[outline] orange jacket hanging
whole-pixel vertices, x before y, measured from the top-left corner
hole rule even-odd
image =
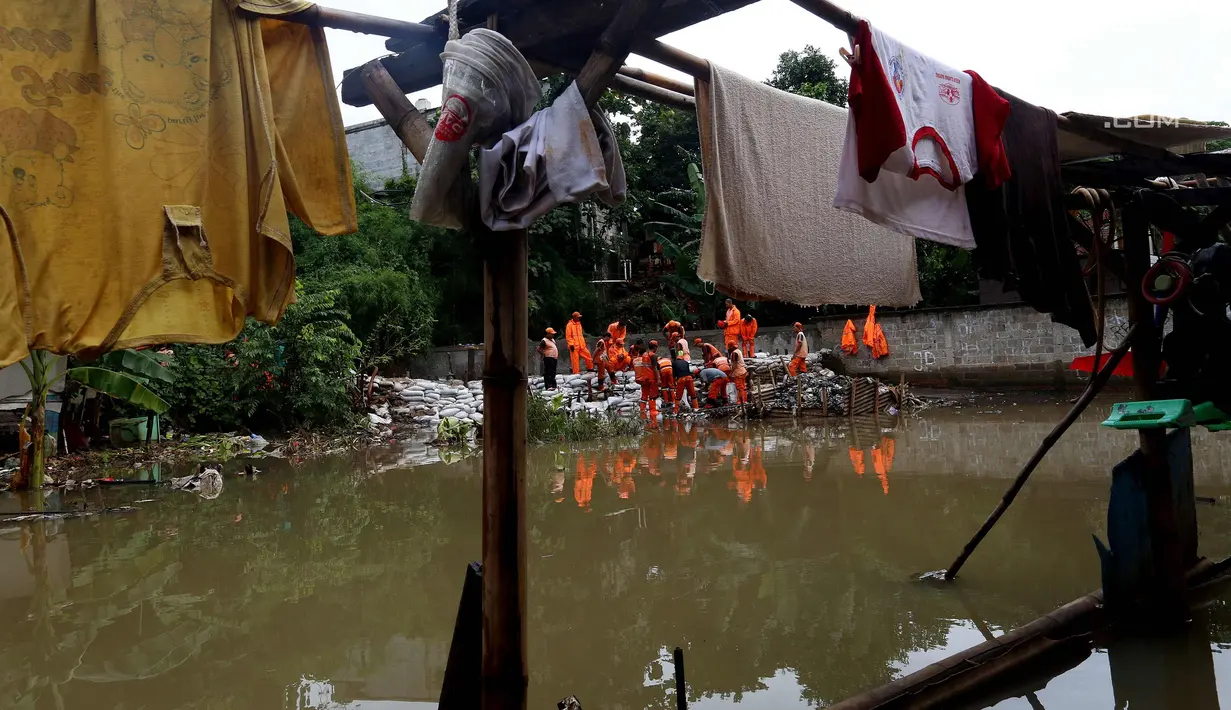
[[[874,327],[874,331],[872,349],[872,358],[879,359],[888,356],[889,350],[881,325],[878,322]]]
[[[857,354],[858,348],[858,342],[856,338],[856,328],[852,321],[848,319],[845,325],[841,341],[841,350],[848,355],[853,356]]]
[[[869,311],[865,321],[862,338],[863,344],[870,349],[873,347],[875,327],[876,323],[875,319],[876,305],[869,306]]]

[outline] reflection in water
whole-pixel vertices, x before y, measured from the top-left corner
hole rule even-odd
[[[782,426],[706,427],[670,420],[640,440],[533,449],[528,488],[530,702],[538,708],[575,693],[587,707],[672,708],[671,647],[686,648],[692,707],[789,708],[826,704],[911,671],[1053,609],[1099,584],[1091,533],[1102,533],[1110,465],[1132,448],[1131,436],[1098,430],[1096,416],[1077,424],[967,567],[957,587],[940,589],[911,581],[912,574],[945,564],[997,502],[1009,478],[1059,414],[1032,409],[1008,413],[941,412],[900,424],[842,420]],[[293,468],[275,463],[258,479],[231,478],[216,501],[160,489],[106,491],[108,506],[156,497],[135,515],[0,527],[0,708],[198,708],[316,710],[430,707],[439,692],[466,562],[480,557],[481,475],[477,459],[407,468],[399,460],[429,460],[421,450],[408,454],[383,450]],[[1153,706],[1160,688],[1185,688],[1186,707],[1215,707],[1209,677],[1230,681],[1231,614],[1220,604],[1193,623],[1209,636],[1187,635],[1163,661],[1148,656],[1151,644],[1096,653],[1074,671],[1016,694],[1003,707]],[[1197,437],[1198,494],[1231,494],[1218,460],[1221,440]],[[1218,507],[1202,507],[1202,553],[1212,556],[1231,553],[1231,523]],[[1165,668],[1167,683],[1147,684],[1149,668]]]

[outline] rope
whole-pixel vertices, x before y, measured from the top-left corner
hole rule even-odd
[[[460,36],[460,31],[458,10],[459,0],[449,0],[448,7],[448,11],[449,31],[448,36],[449,40],[457,40]]]

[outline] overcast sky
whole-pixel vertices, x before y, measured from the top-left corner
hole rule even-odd
[[[997,0],[933,0],[929,2],[898,0],[838,0],[839,4],[912,47],[957,68],[977,70],[986,80],[1028,101],[1062,112],[1070,111],[1123,116],[1154,114],[1205,120],[1231,121],[1231,53],[1225,39],[1231,28],[1231,0],[1117,0],[1032,0],[1028,2],[1004,2]],[[787,0],[765,0],[662,38],[668,43],[759,80],[768,79],[781,52],[813,44],[838,61],[838,48],[847,42],[844,34]],[[386,53],[383,38],[329,29],[328,38],[336,80],[340,83],[342,72]],[[445,0],[323,0],[320,4],[376,15],[418,21],[445,6]],[[342,107],[346,125],[380,117],[374,107]],[[676,72],[634,55],[627,63],[685,79]],[[411,96],[440,103],[439,88]]]

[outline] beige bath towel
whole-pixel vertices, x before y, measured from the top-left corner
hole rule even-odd
[[[711,64],[710,81],[696,81],[697,113],[701,139],[707,202],[698,274],[728,295],[749,300],[778,300],[808,306],[843,304],[914,305],[920,300],[914,240],[832,207],[847,121],[847,109],[780,91]]]

